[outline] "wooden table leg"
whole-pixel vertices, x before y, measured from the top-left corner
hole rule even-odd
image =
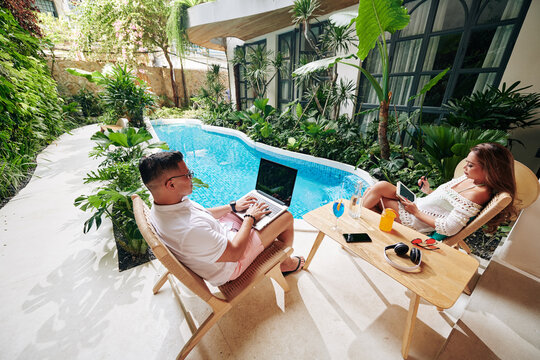
[[[409,348],[416,319],[418,309],[420,301],[420,296],[414,293],[414,297],[411,300],[407,317],[407,321],[402,342],[402,353],[403,359],[407,359],[409,350]]]
[[[308,256],[303,267],[304,270],[307,270],[309,266],[311,261],[318,249],[325,235],[322,231],[319,231],[319,232],[315,240]]]

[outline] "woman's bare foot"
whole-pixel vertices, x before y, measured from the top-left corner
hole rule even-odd
[[[285,260],[281,265],[281,270],[283,274],[283,275],[287,275],[291,273],[295,272],[303,268],[305,261],[304,257],[300,256],[294,256]]]

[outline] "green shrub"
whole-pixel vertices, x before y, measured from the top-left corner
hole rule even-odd
[[[144,127],[143,117],[144,109],[155,106],[155,96],[149,92],[146,83],[135,76],[132,71],[127,68],[127,64],[123,66],[117,65],[112,67],[112,72],[104,77],[104,84],[105,90],[102,95],[103,102],[110,108],[114,110],[120,117],[126,117],[134,127]]]
[[[100,98],[92,92],[82,87],[77,94],[73,95],[71,99],[79,104],[82,112],[83,116],[88,117],[94,117],[102,115],[104,111],[102,102]]]
[[[40,41],[23,29],[8,10],[0,7],[0,192],[0,200],[12,195],[27,175],[28,171],[34,166],[34,159],[38,151],[51,142],[60,134],[76,124],[71,121],[65,121],[64,117],[67,113],[63,112],[56,88],[56,84],[50,75],[46,62],[41,56],[39,47]]]
[[[132,126],[139,127],[144,127],[143,119],[144,111],[153,109],[156,102],[156,96],[150,92],[145,82],[136,77],[130,69],[125,65],[106,65],[102,73],[96,71],[92,73],[83,70],[71,68],[66,69],[67,72],[73,75],[84,77],[89,81],[105,87],[100,96],[107,110],[112,111],[116,116],[116,118],[125,117],[129,120]]]
[[[150,144],[152,137],[150,133],[144,129],[137,130],[131,127],[117,132],[95,133],[91,138],[97,143],[90,155],[91,157],[104,158],[96,171],[91,171],[84,180],[85,183],[98,182],[102,184],[92,195],[80,195],[73,203],[85,211],[91,211],[92,215],[84,224],[83,232],[87,232],[94,226],[99,229],[103,216],[110,218],[116,228],[123,236],[119,243],[125,250],[134,255],[142,255],[146,253],[147,246],[135,223],[130,195],[137,194],[143,199],[148,201],[149,195],[140,178],[138,168],[138,162],[147,149],[156,148],[168,149],[166,143],[161,142]]]
[[[179,108],[173,107],[163,107],[153,111],[149,116],[150,119],[169,118],[188,118],[197,119],[202,116],[202,109]]]
[[[458,128],[449,126],[423,125],[421,128],[424,135],[424,142],[423,153],[415,152],[415,157],[417,161],[428,167],[433,166],[441,177],[442,182],[447,182],[453,178],[455,168],[462,159],[466,158],[471,148],[478,144],[486,142],[496,142],[506,146],[508,134],[500,130],[490,130],[474,129],[464,131]]]
[[[504,82],[501,89],[491,86],[483,92],[476,92],[459,100],[454,99],[449,101],[445,108],[450,111],[446,117],[445,122],[452,126],[458,127],[465,130],[472,129],[491,129],[507,131],[513,129],[527,127],[540,124],[540,119],[536,118],[536,111],[540,106],[540,93],[535,93],[525,94],[519,93],[531,87],[517,88],[521,82],[517,81],[508,88]]]

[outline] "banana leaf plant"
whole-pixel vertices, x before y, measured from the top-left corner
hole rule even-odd
[[[352,12],[343,12],[330,17],[330,21],[337,26],[350,25],[355,24],[358,40],[357,53],[344,57],[336,56],[319,60],[305,65],[295,70],[292,76],[299,76],[331,67],[339,63],[355,67],[364,75],[373,88],[380,102],[379,113],[378,137],[382,159],[389,159],[390,149],[387,133],[391,92],[389,88],[389,76],[390,72],[389,59],[389,53],[385,39],[386,33],[392,34],[406,27],[409,23],[410,19],[406,8],[402,6],[402,0],[359,0],[358,13]],[[382,78],[380,83],[362,66],[344,61],[353,58],[363,61],[376,45],[378,49],[382,64]]]
[[[106,156],[102,165],[105,165],[116,162],[127,162],[140,159],[146,150],[158,148],[164,150],[168,150],[169,148],[166,142],[156,142],[152,143],[148,142],[154,137],[144,128],[136,129],[131,127],[122,129],[118,131],[109,131],[105,133],[97,132],[90,138],[96,142],[96,145],[89,156],[96,157]]]

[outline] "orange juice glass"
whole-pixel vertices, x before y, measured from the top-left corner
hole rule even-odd
[[[393,229],[392,228],[394,220],[397,216],[396,212],[392,209],[388,208],[386,208],[381,215],[380,223],[378,228],[382,231],[389,232]]]

